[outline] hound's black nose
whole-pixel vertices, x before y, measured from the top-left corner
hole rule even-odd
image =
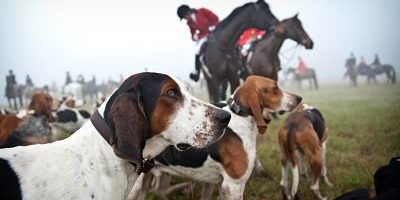
[[[223,127],[227,127],[231,118],[231,114],[229,112],[222,110],[217,110],[215,114],[215,118],[220,122]]]

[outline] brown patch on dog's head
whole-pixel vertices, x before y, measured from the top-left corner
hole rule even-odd
[[[276,81],[271,79],[259,76],[249,76],[241,86],[237,90],[234,95],[235,100],[239,101],[240,105],[250,108],[255,119],[260,133],[264,133],[267,127],[267,122],[271,121],[268,118],[264,119],[263,114],[263,110],[266,108],[273,110],[277,109],[280,106],[283,94],[282,90],[278,87]]]
[[[170,78],[165,81],[165,82],[162,86],[160,91],[160,95],[155,106],[155,108],[151,116],[151,120],[152,122],[151,127],[152,133],[150,134],[154,135],[158,134],[165,130],[170,120],[171,114],[174,113],[178,105],[182,105],[183,101],[183,97],[179,87],[177,83]]]
[[[28,108],[28,110],[32,110],[34,111],[34,115],[42,115],[46,116],[49,121],[50,122],[54,122],[55,120],[54,116],[52,115],[53,99],[48,93],[41,92],[37,92],[32,95],[32,99]]]

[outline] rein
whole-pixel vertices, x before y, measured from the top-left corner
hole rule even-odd
[[[283,57],[286,61],[286,63],[282,66],[286,66],[293,60],[294,56],[299,48],[300,46],[301,45],[297,44],[292,47],[288,49],[281,53],[278,54]],[[288,57],[287,57],[283,54],[290,51],[292,51],[292,54]]]

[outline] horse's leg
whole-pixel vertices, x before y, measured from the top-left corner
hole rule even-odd
[[[226,93],[228,85],[228,82],[227,81],[223,81],[222,85],[218,88],[220,89],[219,91],[221,99],[219,99],[219,101],[222,100],[226,100]]]
[[[17,101],[16,97],[14,97],[13,100],[14,102],[14,106],[15,110],[18,110]]]
[[[9,97],[7,97],[10,110],[11,108],[12,110],[11,99],[10,97]]]
[[[215,103],[217,102],[216,99],[218,88],[215,83],[215,81],[211,79],[207,79],[207,85],[209,97],[209,99],[211,103]]]

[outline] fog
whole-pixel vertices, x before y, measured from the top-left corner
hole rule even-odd
[[[247,2],[238,0],[222,1],[204,0],[170,1],[143,1],[121,0],[111,1],[91,0],[0,0],[0,103],[5,103],[4,92],[6,75],[11,68],[14,72],[18,83],[25,83],[25,78],[28,73],[37,87],[55,82],[60,86],[65,83],[65,72],[69,70],[74,80],[78,74],[82,74],[88,80],[95,74],[98,81],[111,79],[118,80],[121,73],[124,77],[145,70],[169,73],[188,81],[188,75],[194,68],[194,43],[190,38],[190,33],[185,21],[180,21],[176,14],[176,9],[180,4],[185,3],[192,7],[205,7],[215,12],[222,21],[233,9]],[[282,58],[282,67],[297,66],[297,56],[303,56],[307,66],[316,69],[321,83],[343,82],[342,77],[345,71],[344,61],[352,51],[358,59],[363,55],[370,64],[375,53],[379,54],[382,63],[391,63],[399,71],[400,61],[400,0],[340,0],[332,1],[310,0],[305,1],[289,0],[267,0],[273,12],[280,20],[291,17],[297,13],[305,29],[314,41],[314,49],[306,50],[302,47],[294,51],[290,50],[296,43],[286,40],[281,52],[287,51]],[[294,55],[292,60],[285,59]]]

